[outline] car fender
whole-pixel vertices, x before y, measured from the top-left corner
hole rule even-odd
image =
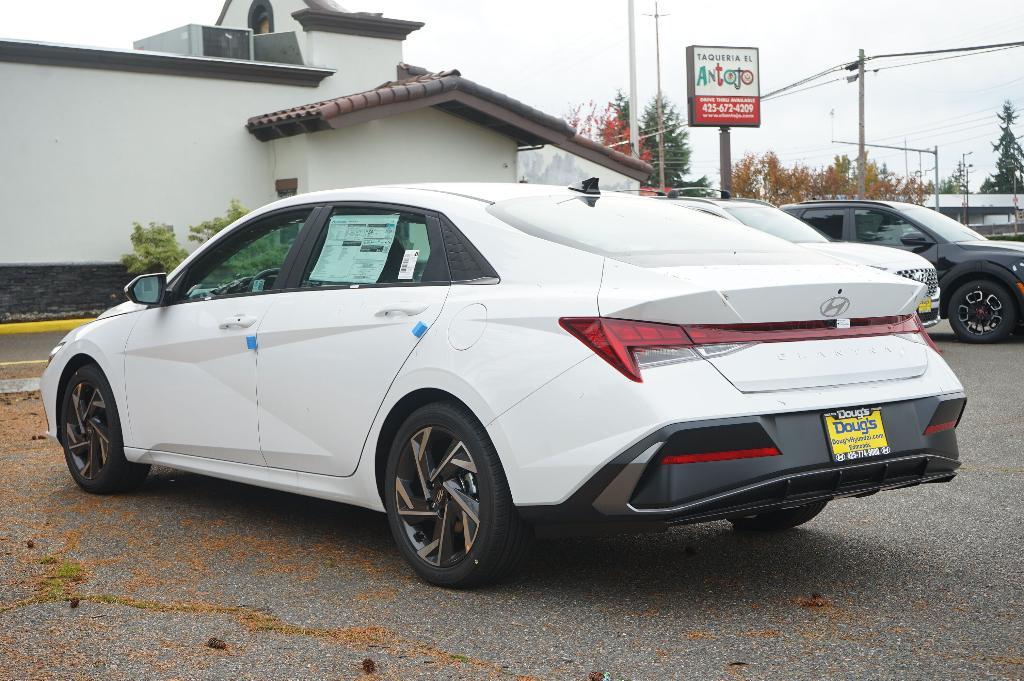
[[[69,363],[76,357],[85,356],[100,367],[110,384],[123,424],[127,424],[128,418],[124,376],[124,351],[129,336],[139,317],[131,312],[95,320],[70,332],[63,340],[63,344],[44,372],[40,387],[47,419],[47,434],[55,439],[57,435],[57,414],[61,397],[59,393],[60,381]],[[130,429],[123,428],[123,433],[126,437]]]
[[[963,283],[972,279],[980,278],[993,278],[1004,284],[1012,292],[1019,311],[1024,312],[1024,294],[1018,285],[1019,281],[1011,271],[993,263],[985,261],[973,261],[959,264],[948,271],[940,280],[940,287],[948,293],[942,297],[942,317],[948,317],[948,308],[951,296],[955,289]]]

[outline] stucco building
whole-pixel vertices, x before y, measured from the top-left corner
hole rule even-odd
[[[587,176],[601,176],[603,186],[629,188],[650,174],[649,165],[578,136],[567,123],[466,78],[457,70],[433,71],[404,63],[403,40],[423,23],[346,11],[331,0],[227,0],[215,26],[186,26],[135,42],[135,49],[120,50],[0,39],[0,89],[4,94],[0,125],[6,132],[0,143],[0,321],[91,313],[110,305],[127,277],[117,260],[128,250],[132,222],[171,224],[183,244],[189,226],[223,213],[232,198],[252,208],[291,193],[370,184],[433,181],[574,181]]]

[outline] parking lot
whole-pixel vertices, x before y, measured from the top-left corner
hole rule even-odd
[[[662,534],[540,541],[519,579],[494,587],[461,593],[430,587],[414,578],[394,548],[384,516],[348,506],[157,468],[140,493],[99,498],[82,493],[68,476],[59,447],[43,439],[42,406],[36,393],[0,394],[0,660],[0,677],[119,678],[558,679],[616,679],[1024,678],[1024,445],[1020,434],[1024,426],[1024,335],[994,347],[958,344],[944,323],[932,334],[967,388],[968,406],[958,433],[964,465],[955,481],[836,501],[819,517],[800,529],[773,535],[735,534],[727,522],[679,527]],[[50,338],[0,337],[0,363],[43,358]],[[0,380],[38,375],[41,363],[1,366]]]

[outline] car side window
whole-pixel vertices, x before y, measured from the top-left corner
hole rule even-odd
[[[833,241],[843,241],[843,226],[845,213],[845,209],[807,209],[800,218],[808,223],[824,236]]]
[[[330,215],[306,264],[300,286],[304,288],[388,284],[403,285],[449,281],[444,249],[437,234],[425,215],[413,212],[375,208],[335,207]]]
[[[302,227],[312,212],[313,208],[304,208],[259,220],[218,241],[190,267],[180,288],[182,298],[188,300],[214,298],[230,295],[257,293],[275,288],[280,270]]]
[[[913,237],[926,241],[930,239],[919,229],[896,214],[884,211],[865,209],[856,209],[855,214],[855,225],[856,241],[880,245],[893,246],[903,246],[902,239],[908,237]]]

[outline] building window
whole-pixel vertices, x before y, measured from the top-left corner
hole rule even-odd
[[[270,33],[274,32],[273,19],[273,11],[270,3],[266,0],[254,0],[250,8],[248,25],[255,35]]]

